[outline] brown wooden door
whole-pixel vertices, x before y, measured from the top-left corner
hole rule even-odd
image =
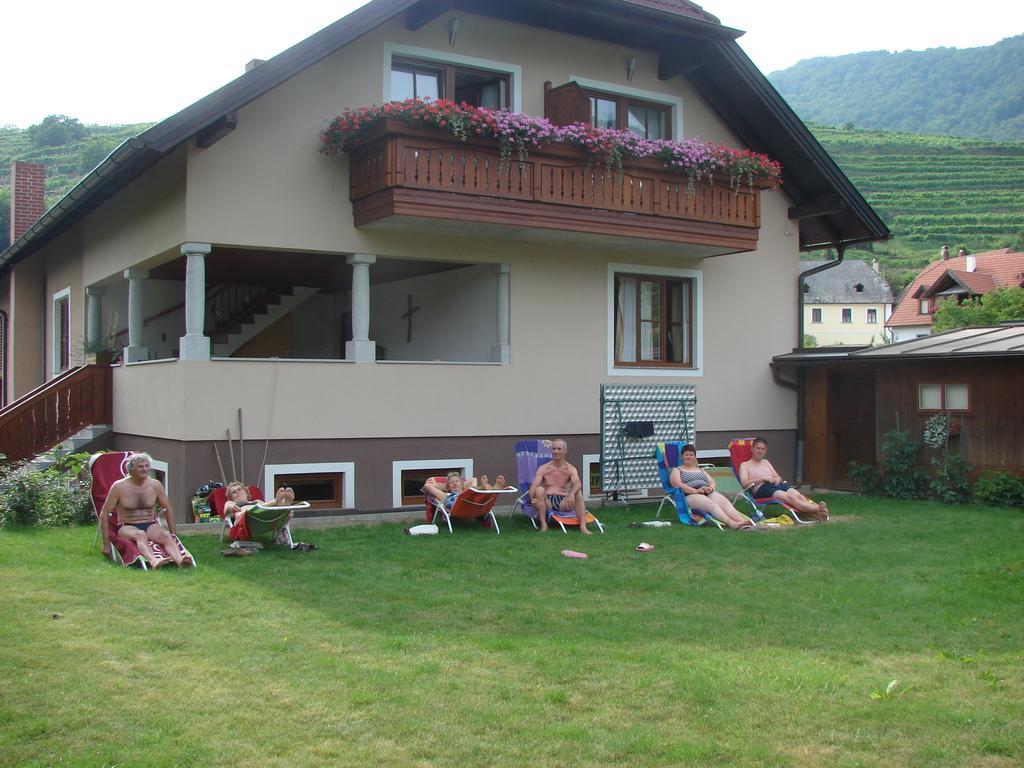
[[[853,370],[830,371],[828,377],[829,397],[829,486],[841,490],[857,490],[850,478],[849,465],[851,461],[861,464],[872,464],[876,461],[875,426],[875,384],[873,371]]]

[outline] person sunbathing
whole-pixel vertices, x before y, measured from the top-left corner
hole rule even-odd
[[[230,515],[233,523],[237,524],[243,519],[246,512],[256,505],[261,504],[265,507],[272,506],[293,506],[295,499],[294,491],[289,487],[282,487],[278,489],[274,499],[264,502],[250,500],[248,489],[245,485],[234,480],[226,487],[226,500],[224,506],[224,515]]]
[[[444,484],[440,484],[432,478],[427,480],[422,489],[425,494],[441,501],[449,511],[461,492],[467,488],[476,488],[482,490],[500,490],[506,487],[505,477],[501,473],[497,476],[494,483],[490,483],[487,475],[482,475],[479,480],[475,476],[464,481],[460,472],[452,471],[447,474]]]
[[[587,535],[591,533],[587,526],[588,513],[585,507],[582,491],[582,483],[577,469],[566,461],[567,444],[564,439],[558,438],[551,441],[552,460],[539,467],[529,490],[533,506],[537,509],[540,524],[539,531],[543,533],[548,530],[548,513],[570,517],[575,515],[579,522],[580,532]]]
[[[698,465],[695,447],[691,443],[683,446],[681,453],[682,465],[672,468],[670,475],[670,485],[681,489],[686,495],[686,501],[691,510],[712,515],[715,519],[733,529],[749,530],[756,527],[751,519],[737,510],[726,497],[717,491],[715,480]],[[691,511],[691,517],[698,521],[702,518]]]
[[[751,458],[739,466],[739,478],[743,487],[750,490],[755,499],[773,498],[791,506],[796,511],[823,521],[828,519],[828,508],[824,502],[817,503],[809,499],[783,481],[771,463],[765,458],[767,453],[767,443],[764,438],[758,437],[753,440],[751,450]]]
[[[112,554],[107,521],[111,512],[116,511],[118,518],[117,534],[123,538],[132,540],[153,569],[172,561],[180,568],[185,562],[180,550],[172,536],[176,534],[176,527],[170,503],[162,484],[150,476],[151,458],[147,453],[136,453],[127,462],[128,476],[113,483],[100,513],[100,525],[103,541],[103,554],[108,557]],[[168,559],[157,560],[150,544],[159,544],[168,555]],[[157,522],[155,509],[162,506],[167,524],[166,530]]]

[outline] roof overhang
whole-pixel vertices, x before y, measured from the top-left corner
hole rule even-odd
[[[452,9],[654,51],[659,56],[659,76],[665,79],[685,74],[745,145],[781,161],[785,176],[784,190],[793,203],[789,215],[800,220],[800,248],[805,251],[888,239],[889,230],[804,125],[734,40],[743,33],[723,26],[693,3],[675,10],[664,0],[383,0],[372,1],[121,145],[0,256],[0,274],[62,233],[184,142],[198,135],[212,136],[226,118],[283,82],[399,14],[406,13],[406,26],[413,29]]]

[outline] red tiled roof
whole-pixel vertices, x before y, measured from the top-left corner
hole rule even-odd
[[[637,5],[716,24],[721,24],[720,19],[707,12],[700,6],[687,0],[624,0],[625,2]]]
[[[918,300],[915,295],[919,288],[932,286],[948,271],[958,279],[975,294],[982,294],[997,287],[1020,286],[1024,277],[1024,253],[1014,253],[1007,248],[973,255],[976,266],[974,273],[966,271],[968,257],[960,256],[934,262],[925,268],[907,288],[886,324],[887,327],[931,325],[932,315],[919,315],[918,310]]]

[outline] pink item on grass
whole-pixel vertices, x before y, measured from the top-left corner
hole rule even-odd
[[[570,558],[586,559],[588,556],[586,553],[565,549],[560,552],[564,556]]]

